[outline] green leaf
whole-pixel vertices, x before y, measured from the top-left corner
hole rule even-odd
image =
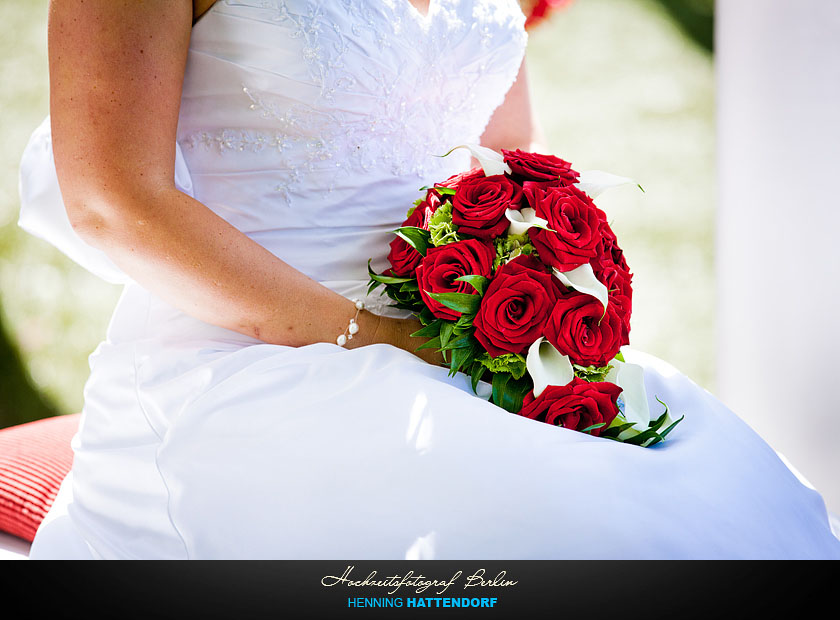
[[[479,275],[470,274],[468,275],[464,275],[454,279],[457,281],[464,281],[468,283],[476,290],[479,295],[483,295],[490,280],[487,277]]]
[[[457,189],[453,188],[434,186],[422,186],[419,191],[424,191],[433,190],[442,196],[449,195],[455,195]],[[418,203],[423,201],[422,199],[418,199]]]
[[[460,333],[473,327],[473,323],[472,316],[466,314],[462,314],[455,323],[454,325],[456,333]]]
[[[469,314],[475,314],[479,307],[481,299],[478,295],[461,293],[434,293],[426,291],[429,296],[443,305],[457,312]]]
[[[616,438],[624,431],[634,427],[634,422],[629,422],[622,424],[613,425],[615,421],[600,435],[603,437]],[[616,421],[620,418],[616,417]]]
[[[448,342],[445,346],[446,349],[462,349],[472,347],[474,340],[471,334],[465,334],[454,339]]]
[[[424,349],[429,349],[433,348],[438,349],[440,346],[440,337],[436,336],[425,343],[416,348],[415,351],[418,351]]]
[[[685,416],[683,414],[679,419],[675,421],[671,424],[663,431],[659,435],[663,440],[673,429],[677,424],[683,420]],[[665,403],[655,395],[656,400],[665,407],[665,410],[661,417],[665,420],[667,420],[669,412],[669,409],[666,403]]]
[[[632,445],[637,445],[643,447],[651,447],[665,440],[665,438],[673,429],[676,425],[684,419],[685,415],[673,422],[664,430],[660,431],[662,427],[669,419],[669,410],[667,405],[656,396],[656,400],[665,407],[665,411],[655,420],[651,421],[645,430],[629,437],[622,439],[618,437],[627,430],[636,429],[637,423],[622,423],[623,419],[620,415],[613,422],[605,431],[601,433],[601,437],[614,440]]]
[[[368,297],[375,289],[379,287],[382,283],[376,281],[372,279],[370,280],[367,292]]]
[[[386,276],[384,275],[378,274],[372,270],[371,263],[372,258],[368,260],[368,273],[371,279],[377,282],[387,284],[399,284],[412,281],[415,278],[409,277]]]
[[[606,423],[598,423],[581,430],[580,432],[586,433],[596,429],[603,428],[601,427],[606,426]]]
[[[385,292],[387,296],[397,302],[410,305],[416,306],[418,311],[424,305],[421,297],[418,291],[403,291],[402,288],[405,284],[385,284]]]
[[[448,321],[442,321],[440,329],[440,339],[442,348],[446,348],[447,343],[452,335],[454,330],[454,324]]]
[[[474,393],[477,393],[477,386],[484,374],[486,369],[480,362],[474,360],[471,370],[471,385]]]
[[[683,420],[685,416],[684,415],[679,418],[679,419],[675,421],[663,431],[659,434],[663,440],[673,429],[677,424]]]
[[[649,440],[653,439],[657,436],[656,429],[650,428],[645,431],[639,434],[623,440],[623,442],[633,445],[641,445],[645,443]]]
[[[654,444],[662,440],[661,435],[657,432],[663,425],[667,418],[667,409],[656,421],[652,422],[646,430],[634,436],[628,438],[624,440],[624,443],[628,443],[632,445],[643,445],[652,440]]]
[[[507,384],[512,379],[511,375],[504,373],[497,373],[492,376],[492,394],[491,394],[493,402],[501,407],[504,400],[504,394]]]
[[[412,281],[412,278],[389,276],[375,274],[371,275],[371,279],[384,284],[402,284],[407,283]]]
[[[454,376],[466,363],[472,359],[472,348],[457,348],[452,350],[452,356],[450,364],[450,376]]]
[[[419,313],[418,317],[423,325],[427,325],[431,323],[437,319],[431,311],[427,306],[423,305]]]
[[[520,380],[513,379],[512,376],[506,373],[493,374],[492,383],[492,399],[495,404],[513,413],[518,413],[521,409],[524,396],[531,388],[530,383],[524,378]]]
[[[439,336],[444,320],[438,319],[409,335],[412,337],[416,337],[433,338]]]
[[[431,244],[429,231],[423,229],[418,227],[410,226],[404,226],[395,230],[394,232],[422,255],[425,256]]]
[[[442,196],[450,195],[454,196],[456,193],[456,188],[444,187],[436,187],[431,188],[435,191]]]
[[[409,281],[402,284],[399,289],[400,292],[419,292],[419,285],[416,280],[412,280]]]

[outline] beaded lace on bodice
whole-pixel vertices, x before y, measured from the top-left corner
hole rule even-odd
[[[517,73],[525,48],[524,18],[515,0],[432,0],[427,15],[422,14],[407,0],[219,0],[193,29],[179,118],[178,141],[192,177],[196,198],[270,250],[314,278],[322,281],[366,279],[367,259],[373,257],[375,267],[383,268],[390,230],[400,223],[423,185],[442,179],[470,165],[465,150],[439,158],[453,146],[478,140]]]

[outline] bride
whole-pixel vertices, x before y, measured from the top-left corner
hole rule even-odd
[[[418,321],[372,294],[358,318],[359,332],[343,347],[337,344],[366,289],[368,258],[381,273],[391,235],[422,187],[470,167],[469,153],[434,157],[464,143],[547,152],[532,115],[523,59],[527,39],[516,0],[158,0],[147,2],[52,0],[49,17],[51,119],[42,130],[42,156],[28,150],[23,164],[45,178],[56,173],[69,222],[65,239],[86,266],[126,284],[106,336],[93,355],[73,468],[32,546],[32,558],[390,558],[394,559],[615,558],[840,558],[821,496],[798,480],[771,448],[721,403],[660,359],[627,351],[645,370],[646,390],[685,417],[666,442],[648,450],[514,416],[474,394],[465,375],[450,376],[433,349],[416,352]]]

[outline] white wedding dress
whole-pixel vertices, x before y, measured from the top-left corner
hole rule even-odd
[[[327,342],[296,348],[272,345],[187,317],[124,276],[105,256],[81,243],[65,224],[52,168],[48,121],[34,135],[22,162],[23,226],[50,240],[96,274],[126,284],[103,343],[94,351],[72,471],[32,545],[32,558],[536,559],[540,558],[840,558],[840,542],[832,536],[822,496],[802,482],[752,430],[711,395],[661,360],[629,351],[645,368],[647,390],[656,412],[658,396],[685,419],[661,446],[643,449],[529,420],[506,412],[471,392],[467,376],[453,376],[385,343],[349,350]],[[436,158],[458,144],[476,142],[514,79],[527,44],[522,15],[515,0],[433,0],[425,17],[406,0],[220,0],[194,26],[179,117],[176,184],[294,267],[350,298],[364,294],[369,257],[377,271],[384,269],[392,229],[401,223],[420,188],[468,167],[468,153]],[[376,313],[392,312],[383,297],[367,303]]]

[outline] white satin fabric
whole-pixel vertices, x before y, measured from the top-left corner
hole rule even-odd
[[[661,447],[642,449],[531,421],[509,413],[474,395],[464,374],[455,377],[385,343],[349,350],[325,342],[296,348],[270,345],[186,316],[130,280],[63,230],[52,242],[96,273],[127,281],[104,342],[94,351],[72,473],[32,546],[31,557],[156,558],[394,558],[398,559],[609,558],[840,558],[821,496],[798,480],[769,446],[711,395],[659,359],[629,351],[630,360],[644,365],[648,395],[662,399],[685,420]],[[193,29],[177,139],[184,189],[287,262],[350,298],[364,290],[368,257],[382,270],[390,235],[422,187],[468,166],[466,154],[436,157],[458,144],[476,141],[514,79],[525,48],[524,20],[514,0],[433,0],[425,18],[405,0],[265,1],[217,2]],[[43,138],[24,154],[22,196],[51,195],[50,201],[24,201],[24,210],[62,215],[53,183],[50,155]],[[33,223],[32,231],[50,239],[46,230]]]

